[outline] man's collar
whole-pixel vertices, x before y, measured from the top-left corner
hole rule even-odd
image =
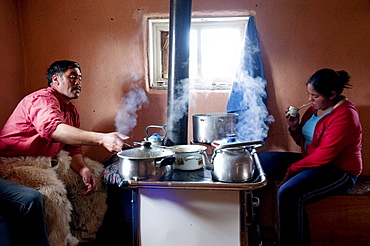
[[[69,104],[71,100],[66,100],[65,96],[61,93],[60,93],[58,89],[53,86],[51,86],[47,88],[52,92],[55,93],[57,97],[59,102],[62,104],[62,103],[65,104]]]
[[[47,89],[54,94],[55,94],[61,106],[66,107],[64,106],[71,105],[70,101],[67,101],[64,96],[64,95],[59,92],[58,89],[52,86],[50,87],[47,88]]]

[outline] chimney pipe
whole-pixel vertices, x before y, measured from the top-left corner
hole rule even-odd
[[[189,50],[192,0],[170,0],[170,14],[169,61],[168,95],[167,110],[167,136],[164,145],[170,145],[187,144],[188,120],[189,85]]]

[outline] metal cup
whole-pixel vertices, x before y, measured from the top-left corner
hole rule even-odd
[[[293,107],[295,106],[290,106],[288,110],[288,114],[289,113],[291,117],[296,117],[298,112],[299,108]]]

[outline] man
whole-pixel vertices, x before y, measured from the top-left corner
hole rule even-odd
[[[124,142],[128,137],[117,132],[103,133],[88,131],[79,129],[80,123],[79,116],[77,111],[71,100],[79,98],[82,86],[81,81],[82,81],[81,68],[77,62],[67,60],[55,61],[48,69],[47,74],[49,88],[41,89],[26,96],[17,106],[0,133],[0,156],[11,158],[19,156],[36,157],[48,157],[55,158],[61,150],[67,151],[72,158],[70,166],[75,172],[81,176],[86,188],[83,194],[86,195],[92,194],[96,186],[96,179],[86,164],[82,155],[81,145],[99,145],[104,147],[111,152],[119,152],[125,144]]]
[[[1,229],[0,244],[1,246],[10,245],[50,246],[49,245],[46,228],[44,219],[43,198],[40,192],[28,187],[11,182],[6,180],[0,179],[0,216],[4,216],[4,220],[1,224],[5,226]]]

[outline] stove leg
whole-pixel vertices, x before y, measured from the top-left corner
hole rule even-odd
[[[255,219],[254,208],[259,206],[259,201],[258,197],[254,197],[252,191],[240,191],[241,211],[241,217],[240,215],[241,223],[241,246],[258,246],[262,245],[260,234],[259,226]]]

